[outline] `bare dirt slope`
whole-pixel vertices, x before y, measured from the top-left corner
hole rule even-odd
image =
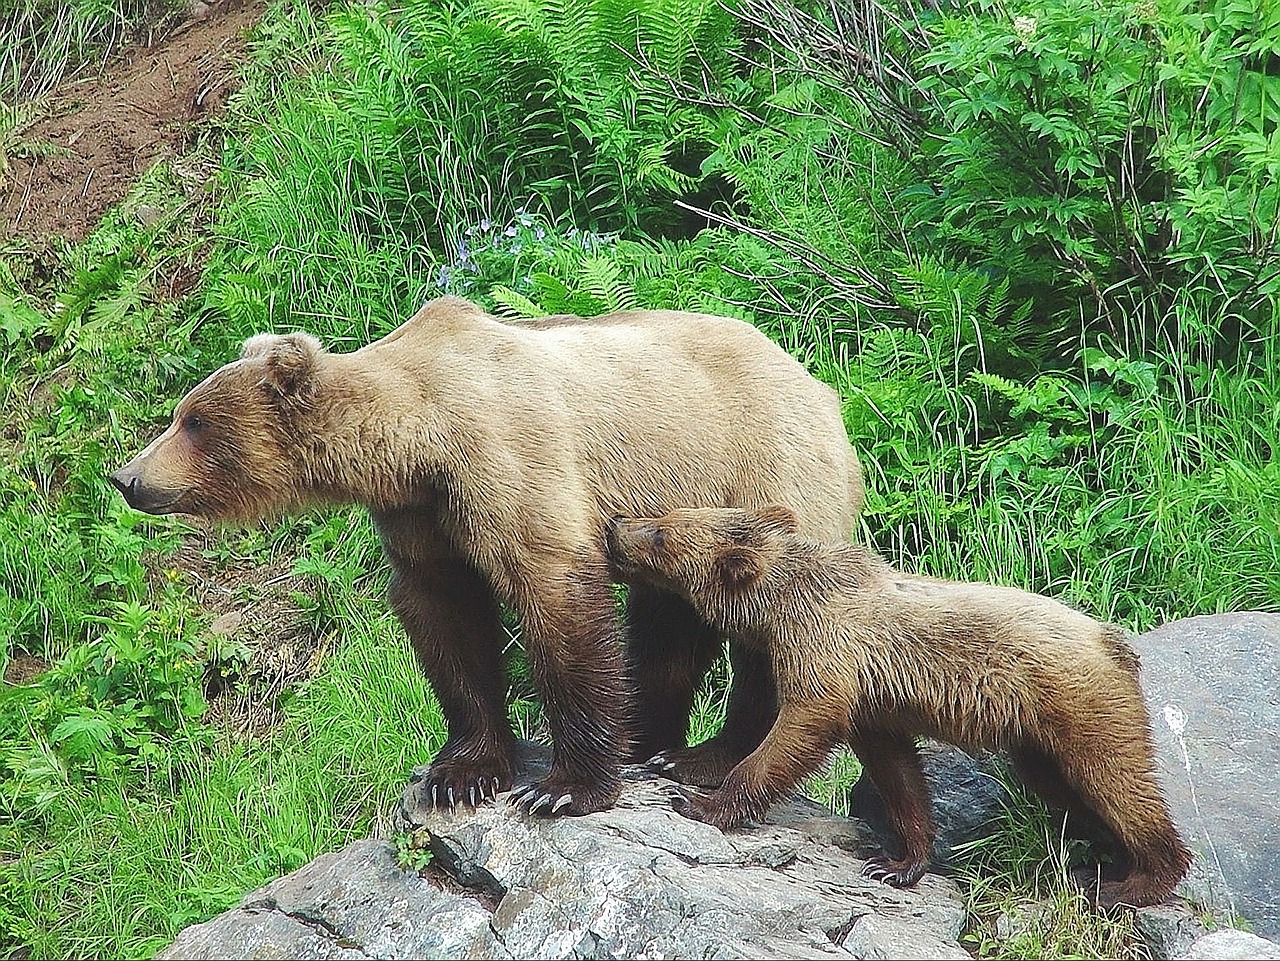
[[[45,117],[18,135],[21,142],[38,145],[35,159],[11,158],[9,175],[0,187],[0,239],[36,245],[58,235],[74,242],[84,238],[108,209],[121,201],[135,182],[155,161],[178,155],[191,143],[197,121],[219,110],[236,83],[236,69],[246,56],[247,32],[265,13],[266,0],[226,0],[212,5],[196,4],[198,12],[151,48],[131,47],[109,62],[101,74],[65,83],[43,105]]]

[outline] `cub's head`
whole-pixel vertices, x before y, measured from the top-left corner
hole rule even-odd
[[[305,332],[285,335],[260,334],[246,341],[239,359],[215,371],[178,403],[170,427],[110,478],[132,508],[152,514],[185,513],[215,520],[251,520],[280,513],[304,501],[305,466],[299,464],[299,439],[305,435],[306,417],[313,401],[316,368],[324,352],[318,340]]]
[[[658,518],[615,517],[608,526],[607,539],[610,558],[624,576],[672,590],[702,607],[713,608],[744,593],[761,581],[781,556],[789,537],[797,532],[797,518],[788,508],[776,505],[757,511],[735,508],[681,508]]]

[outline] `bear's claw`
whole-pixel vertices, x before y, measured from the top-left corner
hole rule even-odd
[[[506,777],[476,770],[474,763],[442,761],[438,758],[427,770],[413,779],[418,806],[435,810],[457,808],[460,804],[474,809],[478,804],[494,801],[510,780]]]
[[[877,856],[868,859],[862,871],[863,875],[871,879],[896,887],[907,887],[915,884],[924,875],[926,868],[926,863],[906,860],[896,860],[881,856]]]
[[[618,796],[618,788],[611,790],[594,786],[571,783],[549,776],[540,782],[535,782],[513,791],[508,800],[525,814],[544,816],[578,816],[606,809],[611,806]]]
[[[727,807],[719,796],[719,792],[708,792],[687,787],[678,787],[672,799],[672,806],[675,811],[683,816],[710,824],[723,830],[740,827],[746,819]]]

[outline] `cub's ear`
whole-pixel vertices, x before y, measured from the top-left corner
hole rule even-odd
[[[761,525],[766,531],[793,534],[798,531],[798,520],[794,512],[786,506],[775,504],[769,506],[758,512],[756,516]]]
[[[716,560],[714,566],[716,574],[723,586],[730,590],[738,590],[746,588],[763,576],[765,572],[763,559],[758,551],[752,548],[740,545],[731,547],[723,551]]]
[[[270,387],[281,397],[294,396],[303,390],[313,372],[323,348],[318,338],[304,332],[296,332],[285,335],[261,334],[248,338],[242,348],[241,359],[255,360],[260,359],[264,362],[265,370],[263,382]]]

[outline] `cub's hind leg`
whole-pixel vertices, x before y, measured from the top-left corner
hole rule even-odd
[[[1130,724],[1117,722],[1113,713],[1104,723],[1075,727],[1070,738],[1055,746],[1054,753],[1065,780],[1078,794],[1082,802],[1098,816],[1124,849],[1126,873],[1116,879],[1105,875],[1098,885],[1097,902],[1105,910],[1120,904],[1138,907],[1160,903],[1170,894],[1189,868],[1192,856],[1182,841],[1162,797],[1154,768],[1153,751],[1144,713],[1134,709]]]

